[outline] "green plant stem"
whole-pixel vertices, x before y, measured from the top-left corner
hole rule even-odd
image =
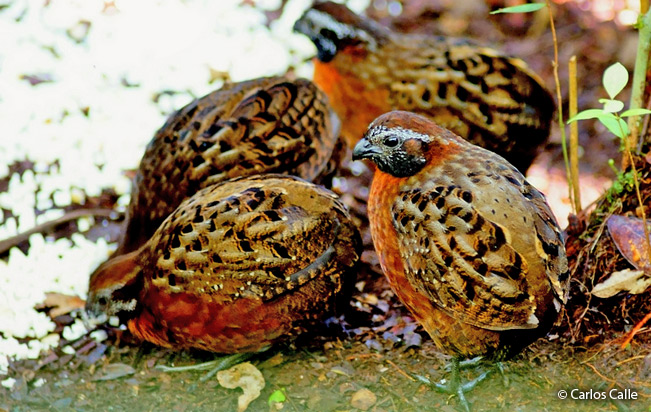
[[[559,62],[558,53],[558,43],[555,28],[550,0],[546,0],[547,7],[549,12],[550,28],[552,33],[554,54],[553,69],[558,105],[558,122],[561,135],[562,150],[563,154],[568,184],[568,189],[570,201],[574,208],[575,203],[572,177],[570,169],[570,164],[568,154],[565,127],[563,119],[563,113],[562,96],[558,71]],[[574,213],[578,213],[575,209]]]
[[[647,10],[640,21],[640,25],[638,39],[638,48],[633,77],[631,98],[630,102],[629,109],[639,108],[644,107],[644,95],[649,57],[651,50],[651,10]],[[631,132],[628,138],[628,147],[640,147],[637,142],[639,135],[638,116],[632,116],[628,118],[628,125]]]

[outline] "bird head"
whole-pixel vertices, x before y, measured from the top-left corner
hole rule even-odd
[[[86,302],[86,311],[91,315],[96,317],[122,315],[135,311],[137,304],[137,298],[142,286],[142,267],[136,262],[139,250],[112,258],[98,267],[90,278],[88,296]]]
[[[358,50],[368,50],[373,51],[377,49],[379,43],[383,43],[388,36],[388,30],[371,20],[362,18],[354,13],[344,5],[327,1],[325,2],[317,2],[309,9],[303,15],[294,25],[294,31],[304,34],[312,40],[317,48],[317,57],[324,63],[330,62],[335,57],[337,53],[351,46]]]
[[[431,160],[435,157],[442,157],[445,153],[456,149],[460,139],[452,133],[424,117],[412,113],[401,111],[394,111],[381,115],[370,124],[363,138],[358,142],[353,151],[353,160],[368,159],[377,165],[381,171],[396,177],[407,177],[415,175]]]

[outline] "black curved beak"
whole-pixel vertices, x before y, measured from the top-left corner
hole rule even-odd
[[[371,158],[376,155],[381,154],[381,149],[371,143],[365,138],[364,138],[358,142],[354,148],[352,158],[354,160],[359,160],[367,158]]]

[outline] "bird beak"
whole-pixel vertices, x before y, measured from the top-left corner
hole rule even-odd
[[[376,146],[371,143],[365,138],[364,138],[358,142],[354,148],[352,158],[354,160],[360,160],[366,158],[370,158],[376,155],[381,154],[381,150]]]

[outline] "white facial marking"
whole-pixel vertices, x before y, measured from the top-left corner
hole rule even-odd
[[[316,31],[320,31],[321,29],[326,28],[332,31],[338,39],[354,38],[359,39],[367,43],[368,43],[370,49],[375,51],[376,45],[375,40],[366,32],[340,22],[335,19],[330,15],[324,12],[312,9],[307,12],[306,16],[308,21],[312,22]]]
[[[424,134],[418,133],[412,130],[400,127],[396,127],[388,128],[384,126],[374,126],[368,130],[369,137],[381,139],[389,135],[394,134],[399,134],[405,137],[405,140],[412,139],[419,140],[426,143],[430,143],[432,140],[431,136]]]
[[[137,303],[136,299],[132,299],[126,302],[122,301],[115,301],[112,303],[112,307],[111,314],[115,314],[119,312],[124,311],[129,312],[135,310]]]

